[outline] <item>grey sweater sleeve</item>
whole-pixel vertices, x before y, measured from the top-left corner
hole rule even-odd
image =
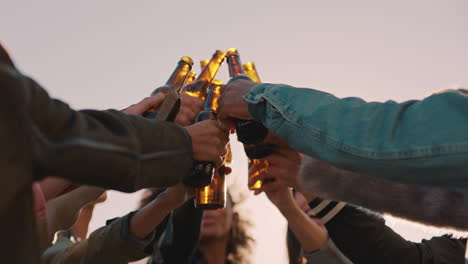
[[[317,251],[310,253],[303,253],[304,258],[307,260],[307,263],[314,264],[353,264],[335,245],[331,239],[329,239],[324,247]]]
[[[109,224],[96,230],[90,235],[88,239],[75,242],[64,238],[59,239],[56,243],[45,251],[41,257],[41,263],[46,264],[60,264],[71,263],[88,264],[101,263],[126,264],[129,262],[136,261],[148,256],[146,249],[152,242],[155,236],[154,231],[145,238],[141,240],[132,237],[129,232],[129,223],[130,219],[134,213],[133,212],[122,217],[109,221]]]

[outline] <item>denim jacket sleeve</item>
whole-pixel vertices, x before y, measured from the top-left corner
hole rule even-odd
[[[436,94],[419,101],[415,100],[400,103],[389,101],[383,103],[367,102],[359,98],[339,98],[327,93],[311,89],[300,88],[279,84],[259,84],[244,97],[248,102],[249,112],[269,129],[285,140],[297,151],[329,162],[349,170],[373,175],[387,179],[406,183],[423,184],[447,187],[468,187],[468,97],[456,92]]]

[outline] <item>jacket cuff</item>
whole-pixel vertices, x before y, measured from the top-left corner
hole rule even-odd
[[[264,95],[273,85],[271,84],[259,84],[252,88],[250,92],[245,95],[244,98],[248,103],[248,110],[251,115],[257,120],[265,124],[267,117],[267,109],[266,101]]]
[[[306,253],[301,249],[303,257],[307,259],[307,263],[319,263],[342,264],[353,264],[335,245],[331,239],[328,240],[324,247],[316,251],[310,253]]]
[[[121,220],[121,228],[120,235],[122,240],[126,243],[128,247],[143,251],[152,243],[155,237],[155,232],[154,230],[144,238],[142,239],[138,239],[133,236],[130,232],[130,221],[132,217],[136,212],[137,211],[133,211],[117,220]],[[112,220],[114,219],[107,221],[107,224],[114,221]]]

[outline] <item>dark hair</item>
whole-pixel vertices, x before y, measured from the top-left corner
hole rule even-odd
[[[247,231],[250,226],[251,228],[251,222],[243,218],[243,214],[237,212],[238,216],[238,220],[237,225],[233,225],[230,231],[227,247],[227,255],[226,257],[229,263],[248,263],[247,257],[251,251],[251,247],[255,240],[253,239]],[[233,212],[236,212],[235,208],[238,204],[234,202],[229,192],[227,192],[227,196],[231,203]]]
[[[290,228],[288,226],[287,233],[287,237],[286,241],[287,245],[289,262],[291,264],[295,264],[302,263],[301,249],[301,245],[300,243]]]

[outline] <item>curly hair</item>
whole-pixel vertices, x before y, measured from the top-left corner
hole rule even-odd
[[[228,191],[227,195],[232,205],[232,210],[237,213],[239,217],[236,225],[233,225],[230,231],[227,247],[227,261],[230,263],[248,263],[250,262],[246,259],[251,252],[252,246],[255,241],[250,235],[247,230],[252,226],[251,222],[246,219],[241,217],[243,215],[236,211],[236,205]]]
[[[255,240],[251,237],[247,229],[252,226],[251,222],[241,216],[245,214],[240,214],[237,208],[240,202],[235,202],[232,197],[228,190],[227,197],[231,203],[231,207],[234,213],[237,213],[238,217],[237,224],[233,225],[229,233],[228,243],[226,250],[226,259],[228,263],[249,263],[248,257],[251,252],[253,244]],[[157,197],[161,193],[166,189],[147,189],[144,193],[142,198],[140,201],[140,209],[146,205]]]

